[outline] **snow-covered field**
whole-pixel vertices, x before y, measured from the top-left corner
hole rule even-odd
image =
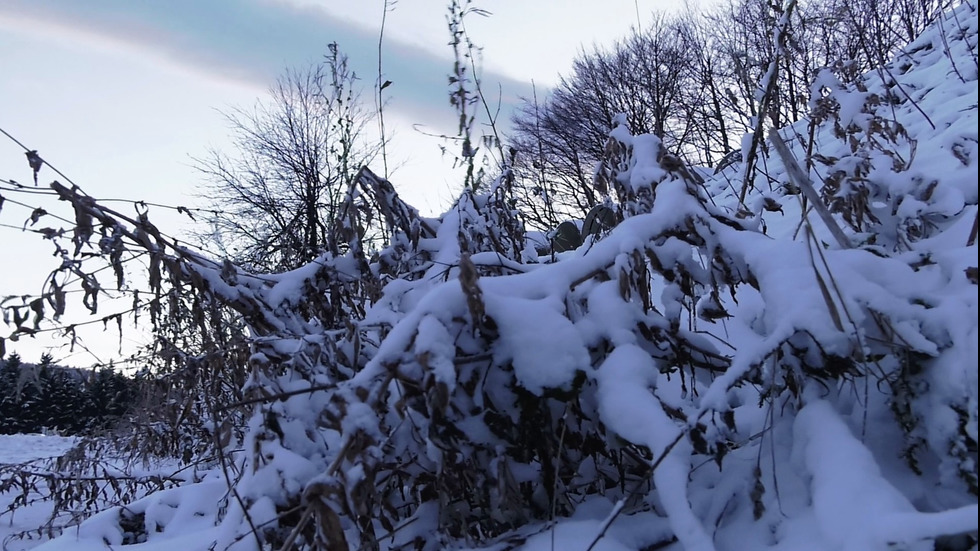
[[[53,436],[36,434],[0,435],[0,464],[6,465],[17,464],[38,459],[60,457],[74,444],[76,438],[72,437]]]
[[[30,434],[28,435],[0,435],[0,466],[21,464],[34,460],[59,457],[69,450],[76,438]],[[27,531],[36,529],[48,519],[52,508],[50,502],[16,509],[12,515],[8,513],[0,517],[0,543],[5,551],[23,551],[35,547],[46,539],[35,534],[29,539],[12,538],[11,536]],[[12,492],[0,494],[0,511],[5,511],[15,497]]]
[[[71,507],[83,518],[89,517],[83,527],[75,526],[64,513],[52,523],[56,530],[70,525],[58,540],[50,541],[47,533],[37,531],[49,521],[53,507],[52,501],[32,492],[25,497],[28,505],[17,507],[12,513],[5,513],[0,519],[0,550],[5,551],[24,551],[42,546],[57,551],[76,551],[82,549],[106,549],[122,538],[118,525],[118,509],[112,508],[100,513],[95,510],[111,506],[104,496],[117,494],[102,482],[93,488],[97,495],[91,500],[93,507]],[[218,504],[228,485],[217,473],[206,475],[165,462],[136,467],[116,457],[93,457],[89,459],[97,459],[96,473],[115,474],[147,479],[158,478],[181,481],[185,477],[199,481],[190,492],[184,491],[179,499],[168,489],[157,491],[147,500],[150,504],[145,513],[147,526],[162,526],[175,518],[183,526],[198,526],[188,536],[198,542],[214,523]],[[19,466],[30,472],[49,472],[53,464],[44,460],[62,457],[78,442],[77,438],[34,434],[0,435],[0,467]],[[168,539],[161,542],[135,544],[132,548],[144,551],[172,551],[186,548],[174,534],[167,534]],[[20,485],[15,485],[14,490],[0,494],[0,511],[5,511],[20,495]],[[147,493],[137,485],[129,500]],[[40,487],[46,488],[45,481],[35,478]],[[128,491],[122,482],[122,492]],[[203,521],[209,526],[199,526]]]

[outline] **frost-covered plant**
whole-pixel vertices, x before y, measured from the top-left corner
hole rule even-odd
[[[937,84],[922,79],[896,76],[910,74],[915,67],[930,67],[946,71],[946,77],[968,83],[977,79],[976,67],[957,65],[968,58],[976,44],[976,17],[961,17],[976,8],[968,4],[937,19],[938,32],[926,33],[907,47],[894,60],[871,74],[855,75],[847,64],[820,72],[812,88],[812,125],[823,125],[837,141],[837,145],[823,144],[812,157],[822,184],[821,193],[828,207],[862,237],[865,245],[883,255],[911,251],[908,263],[915,271],[928,272],[938,260],[922,245],[956,225],[977,203],[976,189],[969,186],[975,178],[976,136],[946,131],[952,124],[951,112],[967,113],[976,100],[944,92],[932,93]],[[902,453],[912,468],[920,473],[926,449],[945,457],[939,470],[943,479],[960,478],[972,494],[977,495],[976,452],[977,447],[975,395],[946,387],[937,373],[951,374],[935,354],[907,353],[894,359],[896,366],[884,380],[891,387],[890,407],[905,434],[906,444]],[[886,319],[878,322],[887,334],[899,334]],[[938,299],[917,299],[930,310],[938,305]],[[952,337],[939,333],[935,337],[938,345]]]
[[[199,482],[197,469],[122,470],[128,452],[104,448],[98,440],[82,439],[61,458],[40,459],[17,464],[0,465],[0,494],[8,494],[11,498],[5,509],[0,509],[0,517],[6,515],[12,520],[22,509],[41,504],[53,504],[43,521],[36,528],[12,533],[1,543],[5,548],[11,541],[56,537],[67,527],[74,526],[99,511],[122,507],[149,494],[190,482]]]
[[[848,92],[830,71],[822,71],[814,85],[814,124],[830,120],[834,126],[835,136],[847,144],[849,150],[841,157],[816,154],[812,158],[826,168],[821,194],[831,211],[840,214],[845,222],[858,232],[868,231],[886,247],[908,249],[911,242],[929,236],[936,227],[932,219],[956,213],[929,212],[922,208],[931,201],[938,182],[907,173],[915,157],[916,145],[903,126],[886,113],[899,99],[892,93],[883,97],[871,92],[859,81],[854,84],[855,90]],[[895,185],[895,179],[905,180],[905,185]],[[824,94],[821,88],[835,91]]]
[[[950,41],[936,38],[915,41],[893,61],[866,75],[854,75],[854,63],[839,63],[833,68],[820,71],[811,88],[812,124],[831,123],[835,137],[848,147],[840,149],[823,147],[824,152],[812,155],[812,160],[820,165],[822,176],[822,194],[829,208],[840,215],[847,224],[887,250],[911,250],[914,242],[930,237],[956,219],[964,211],[965,199],[957,189],[942,185],[932,172],[917,168],[925,163],[916,163],[917,141],[896,117],[897,110],[916,110],[934,131],[936,126],[917,104],[923,93],[916,82],[903,84],[894,76],[906,72],[916,64],[928,63],[954,54],[948,51]],[[956,142],[944,145],[951,159],[966,167],[970,165],[970,144],[957,137]],[[942,17],[939,22],[957,27],[956,21]],[[951,69],[960,80],[964,78],[953,62]],[[956,40],[956,48],[971,47],[963,40]],[[975,80],[976,68],[966,76]],[[918,55],[913,61],[911,51]]]

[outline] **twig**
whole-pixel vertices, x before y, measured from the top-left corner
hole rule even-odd
[[[978,236],[978,217],[980,217],[980,210],[975,215],[974,222],[969,236],[967,242],[967,247],[974,245]]]
[[[554,522],[557,515],[557,497],[560,478],[561,458],[568,421],[567,419],[568,407],[566,403],[564,414],[562,416],[562,429],[559,438],[559,443],[555,461],[555,467],[554,482],[552,490],[552,499],[550,515],[550,521]],[[551,551],[555,551],[555,530],[551,529]]]
[[[391,81],[382,80],[383,74],[383,43],[387,14],[393,6],[392,0],[385,0],[384,2],[382,18],[381,18],[377,52],[378,59],[377,70],[378,75],[377,82],[377,106],[379,122],[379,129],[381,141],[381,154],[385,180],[389,177],[389,173],[386,148],[386,131],[384,117],[384,105],[383,92],[385,88],[391,84]]]
[[[331,384],[317,385],[302,389],[292,391],[276,393],[276,394],[244,400],[223,406],[219,407],[214,411],[220,412],[247,405],[269,402],[303,394],[307,394],[323,390],[329,390],[337,387],[336,383],[329,383]]]
[[[758,148],[764,140],[763,131],[764,120],[769,114],[773,98],[777,92],[778,73],[780,57],[786,55],[784,46],[786,38],[790,31],[790,16],[796,5],[796,0],[789,0],[781,16],[774,40],[774,55],[763,81],[763,94],[759,104],[756,123],[749,149],[745,157],[745,161],[742,187],[738,197],[739,203],[744,204],[748,190],[752,185],[754,178],[754,171],[758,155]]]
[[[769,138],[783,162],[788,174],[795,184],[799,187],[842,248],[848,249],[853,247],[849,240],[834,220],[831,214],[788,148],[775,129],[770,129]]]
[[[309,521],[312,515],[313,511],[312,505],[308,505],[298,522],[285,541],[279,551],[289,551],[294,547],[296,539]]]

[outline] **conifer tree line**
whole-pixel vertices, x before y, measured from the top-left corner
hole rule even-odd
[[[137,382],[110,367],[88,372],[55,366],[51,355],[43,354],[38,364],[25,364],[17,353],[12,353],[0,362],[0,434],[35,433],[54,431],[66,435],[89,434],[110,428],[132,409],[137,395]]]

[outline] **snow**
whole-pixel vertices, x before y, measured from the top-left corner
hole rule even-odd
[[[572,323],[562,313],[564,305],[553,299],[534,300],[487,294],[486,299],[486,312],[495,321],[500,333],[500,338],[494,350],[495,360],[502,363],[512,361],[517,378],[526,389],[539,395],[545,388],[561,388],[571,383],[577,371],[584,371],[589,365],[589,355]]]
[[[623,345],[616,348],[597,371],[600,416],[612,430],[631,442],[643,445],[650,449],[659,464],[653,473],[653,479],[673,532],[686,550],[694,551],[714,551],[715,547],[698,519],[691,510],[687,495],[687,474],[690,469],[690,444],[680,439],[682,432],[666,415],[660,403],[649,389],[658,370],[647,353],[636,345]]]
[[[34,434],[16,434],[14,435],[0,435],[0,464],[6,465],[19,464],[39,459],[59,457],[69,450],[75,443],[75,438]]]
[[[34,460],[59,457],[69,450],[75,443],[75,438],[32,434],[17,434],[13,435],[0,435],[0,466],[25,464]],[[0,515],[0,541],[8,551],[23,551],[36,547],[41,541],[35,533],[31,539],[11,539],[14,534],[35,529],[48,520],[52,507],[50,503],[39,503],[31,506],[18,508],[13,514],[8,514],[7,519]],[[6,510],[15,496],[13,492],[0,494],[0,511]]]
[[[906,497],[882,476],[874,456],[850,431],[827,401],[816,399],[806,405],[797,416],[794,428],[799,453],[804,456],[803,465],[810,474],[815,518],[823,535],[835,548],[844,551],[887,551],[902,542],[911,551],[931,551],[934,545],[923,538],[952,533],[970,532],[978,529],[978,509],[976,504],[937,513],[919,513]]]
[[[454,389],[456,381],[456,372],[452,362],[455,352],[450,334],[443,324],[431,314],[423,318],[419,324],[418,331],[415,341],[416,350],[421,354],[426,354],[426,361],[436,380],[446,385],[450,392]]]

